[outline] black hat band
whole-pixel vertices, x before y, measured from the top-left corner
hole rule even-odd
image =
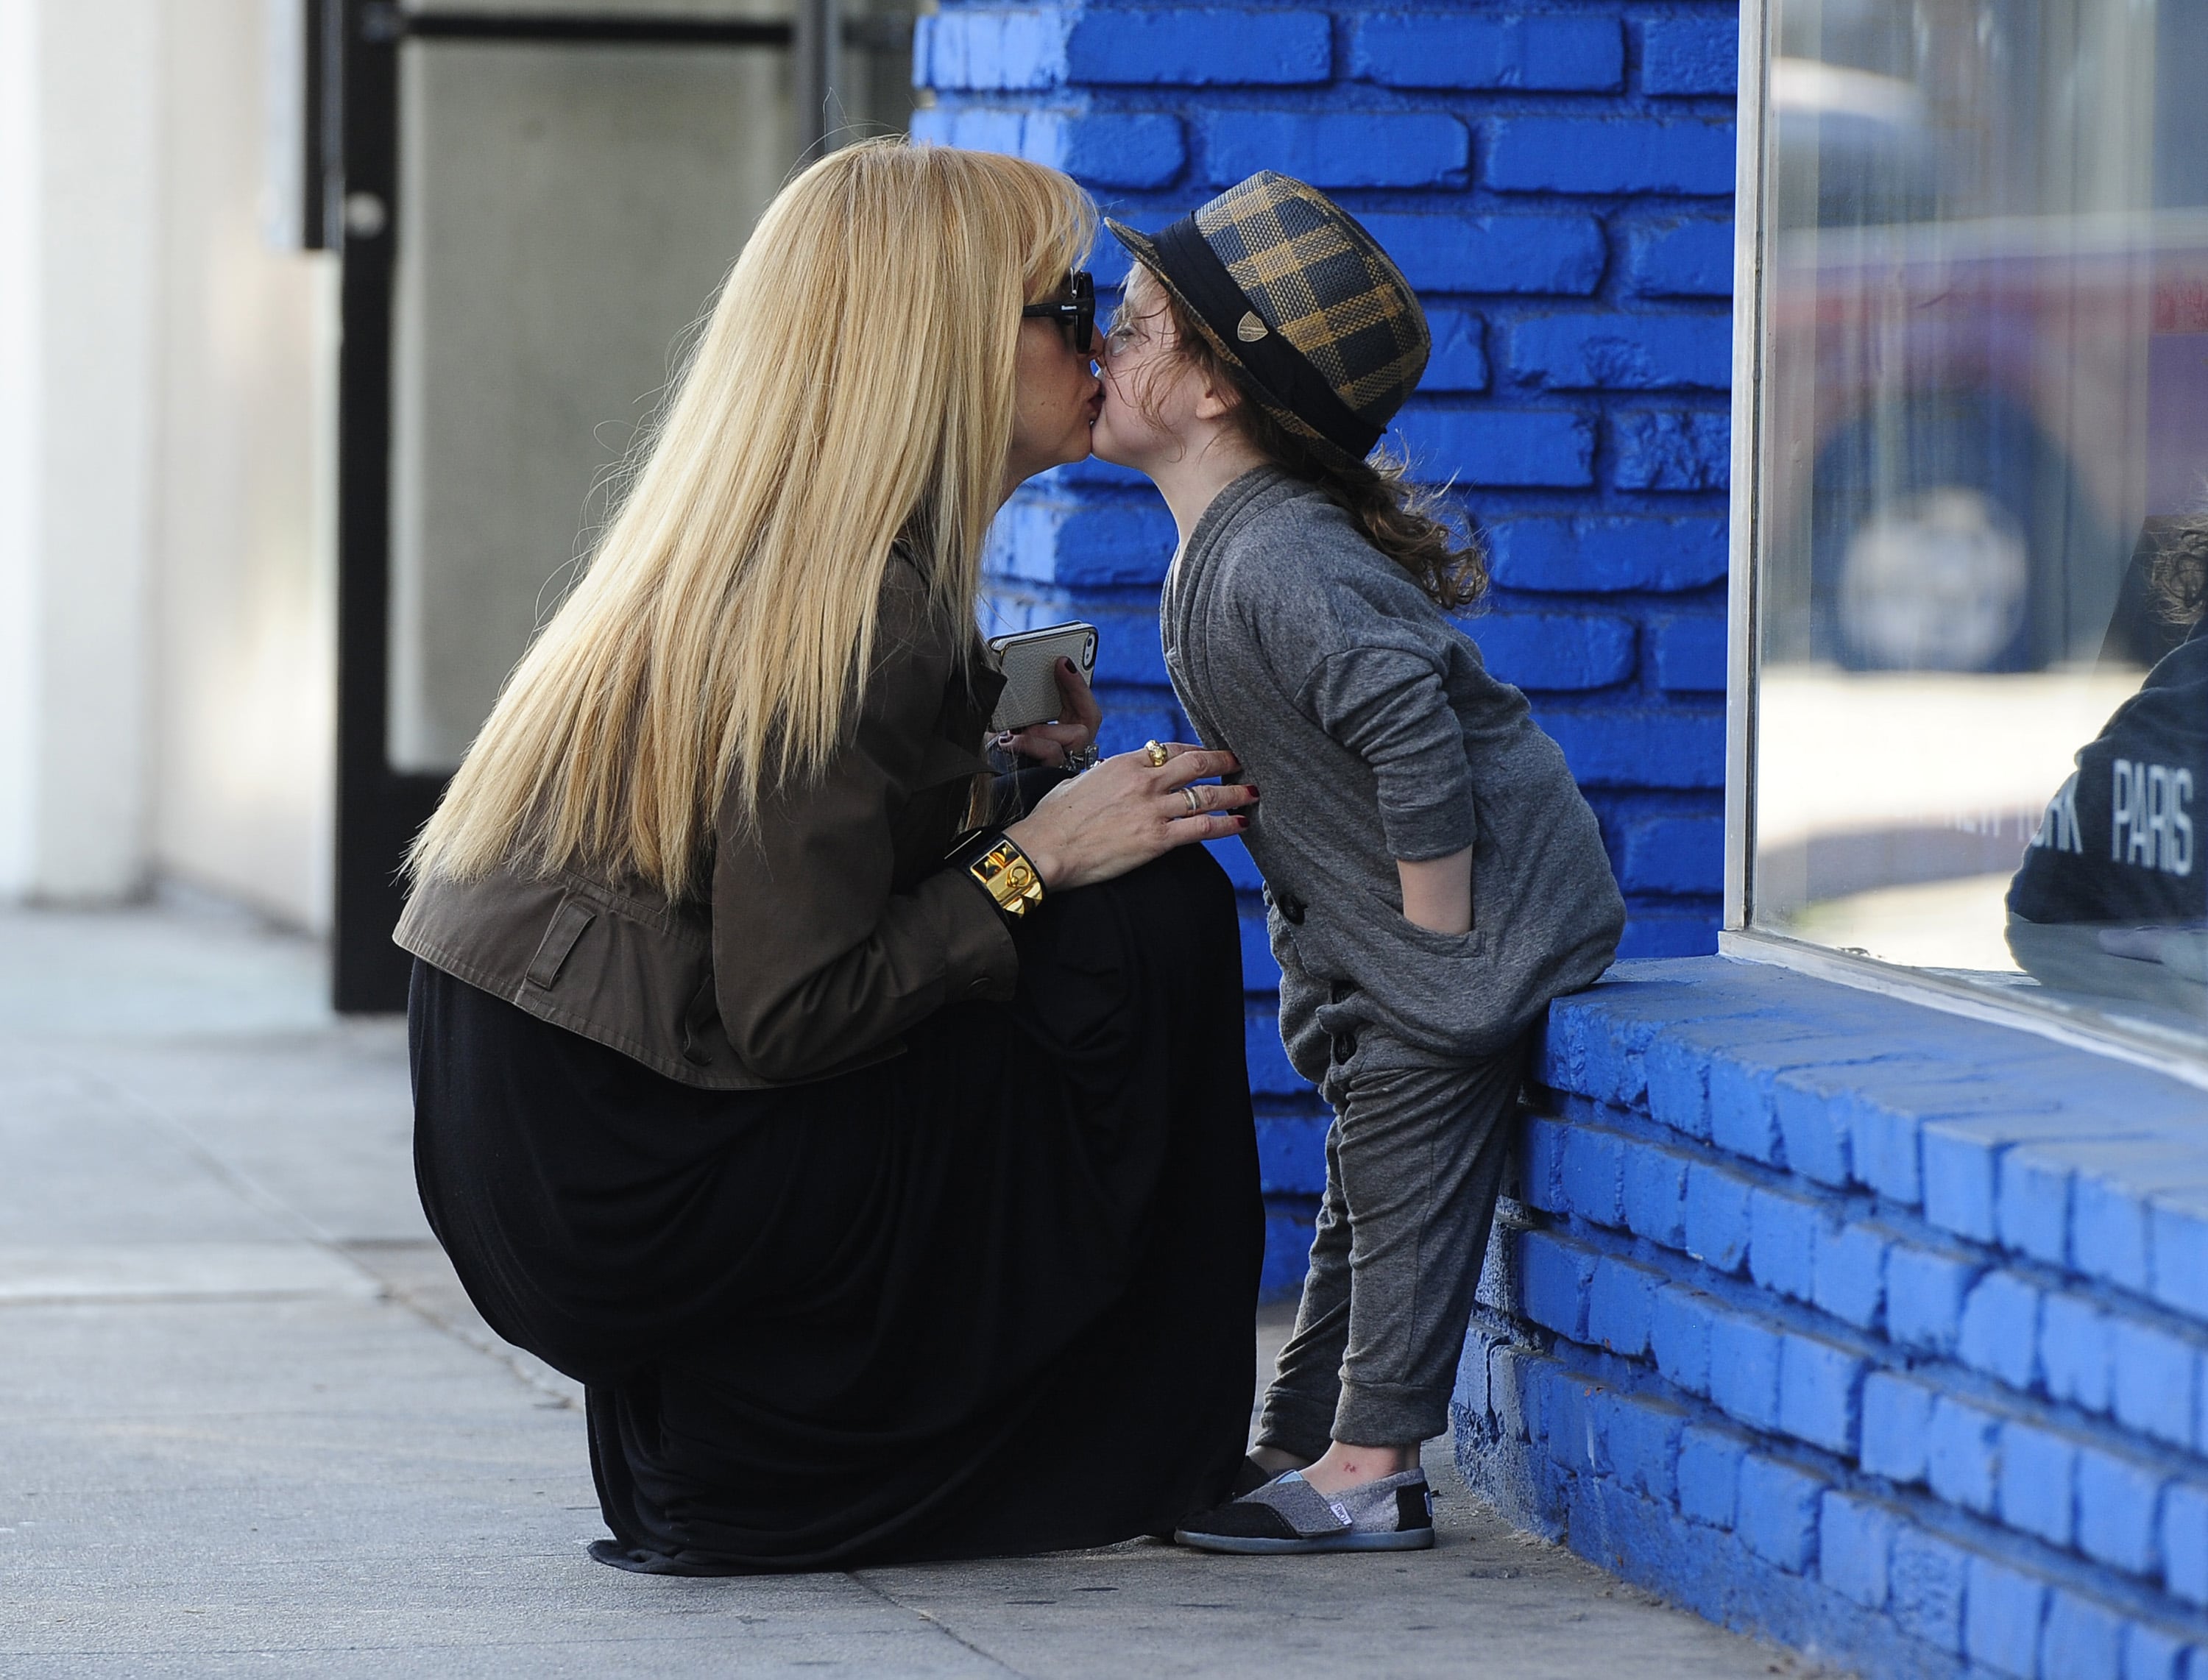
[[[1250,300],[1204,238],[1192,215],[1170,224],[1154,237],[1155,249],[1170,265],[1173,284],[1221,343],[1233,345],[1233,352],[1269,394],[1333,444],[1359,460],[1369,454],[1383,435],[1383,429],[1365,420],[1350,409],[1312,365],[1279,332],[1270,331],[1251,342],[1236,330],[1245,316],[1255,313]]]

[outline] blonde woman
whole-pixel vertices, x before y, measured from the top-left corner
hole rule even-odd
[[[765,213],[730,275],[651,447],[585,577],[519,666],[412,855],[416,886],[397,937],[417,959],[411,1007],[418,1177],[430,1221],[489,1323],[586,1385],[592,1462],[610,1539],[592,1553],[632,1570],[711,1574],[1071,1547],[1159,1531],[1227,1491],[1239,1466],[1252,1384],[1251,1311],[1262,1241],[1232,891],[1197,841],[1236,833],[1256,790],[1209,784],[1232,757],[1175,746],[988,782],[981,748],[999,682],[978,659],[975,618],[982,538],[997,507],[1025,477],[1086,455],[1099,399],[1083,274],[1093,213],[1065,177],[1007,158],[880,141],[834,153],[795,178]],[[1045,767],[1088,755],[1098,709],[1068,665],[1066,720],[1012,743]]]

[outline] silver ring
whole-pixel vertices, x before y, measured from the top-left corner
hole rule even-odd
[[[1184,786],[1181,792],[1191,813],[1201,813],[1205,808],[1199,795],[1197,787],[1193,784]]]

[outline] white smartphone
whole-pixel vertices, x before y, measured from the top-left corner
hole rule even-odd
[[[1056,677],[1057,660],[1069,658],[1085,681],[1092,680],[1097,650],[1097,631],[1091,623],[1071,621],[991,638],[987,645],[992,664],[1007,681],[989,724],[993,731],[1015,730],[1059,719],[1063,704]]]

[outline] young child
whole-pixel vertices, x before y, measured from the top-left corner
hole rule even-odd
[[[1425,368],[1430,339],[1419,304],[1395,267],[1358,222],[1310,186],[1264,171],[1152,237],[1107,223],[1137,260],[1107,352],[1095,453],[1149,475],[1172,509],[1181,540],[1161,604],[1163,649],[1180,703],[1206,746],[1231,750],[1263,795],[1244,837],[1265,879],[1271,942],[1281,969],[1281,1027],[1292,1063],[1333,1106],[1326,1188],[1297,1322],[1269,1393],[1239,1497],[1187,1521],[1178,1539],[1215,1551],[1410,1550],[1433,1543],[1419,1443],[1441,1431],[1494,1209],[1531,1032],[1550,999],[1592,983],[1612,961],[1625,914],[1592,814],[1519,691],[1486,674],[1477,646],[1446,616],[1485,586],[1478,552],[1459,549],[1388,462],[1366,459]]]

